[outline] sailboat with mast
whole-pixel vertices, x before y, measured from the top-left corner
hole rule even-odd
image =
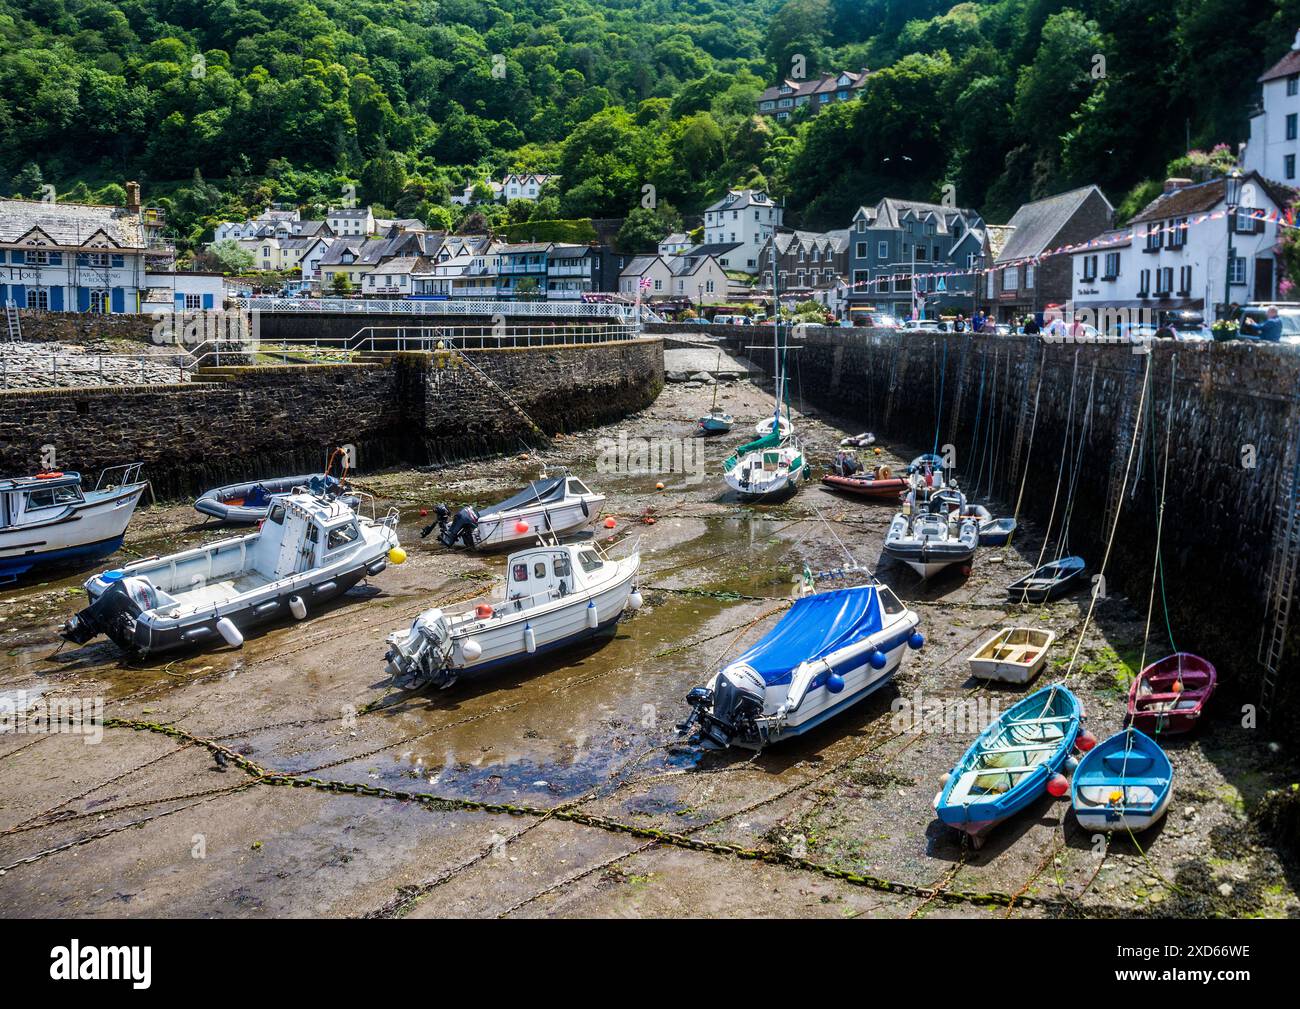
[[[719,408],[717,402],[718,382],[715,374],[713,386],[713,401],[711,411],[698,419],[698,428],[702,434],[725,433],[731,430],[733,423],[733,417],[723,409]],[[722,354],[719,350],[717,372],[721,372],[721,362]]]
[[[793,495],[801,482],[810,479],[811,469],[794,429],[789,404],[786,361],[787,347],[783,342],[776,274],[774,269],[773,291],[775,311],[773,348],[775,385],[774,392],[775,403],[771,429],[760,437],[737,448],[724,462],[724,479],[729,488],[742,500],[751,502],[780,500]],[[783,400],[786,417],[781,417]]]

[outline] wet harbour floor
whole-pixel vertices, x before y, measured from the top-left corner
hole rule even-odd
[[[705,443],[704,477],[597,472],[603,451],[620,438],[688,438],[713,399],[712,387],[671,383],[651,409],[621,424],[556,440],[546,456],[606,494],[617,529],[596,528],[600,540],[640,537],[644,607],[619,624],[614,638],[436,691],[398,692],[384,674],[384,638],[428,607],[490,594],[504,574],[506,557],[451,551],[418,536],[435,504],[496,501],[538,474],[537,460],[509,457],[428,472],[396,471],[363,477],[360,484],[402,511],[401,540],[410,556],[311,619],[250,634],[244,647],[126,662],[110,642],[58,649],[57,626],[81,605],[82,573],[0,591],[0,700],[104,699],[103,739],[28,731],[0,734],[0,915],[582,916],[1296,915],[1295,875],[1248,825],[1248,812],[1266,789],[1295,779],[1294,761],[1222,709],[1194,737],[1167,743],[1176,772],[1174,804],[1163,826],[1101,846],[1075,823],[1066,803],[1045,799],[995,830],[977,852],[936,821],[931,804],[942,776],[972,742],[978,716],[1010,706],[1022,692],[969,680],[965,657],[996,628],[1012,623],[1053,628],[1060,635],[1040,684],[1064,672],[1088,606],[1083,594],[1042,607],[1009,607],[1004,587],[1037,559],[1042,532],[1029,526],[1012,548],[982,548],[968,577],[953,569],[927,583],[879,556],[892,508],[840,498],[811,483],[785,505],[743,507],[722,494],[721,461],[771,405],[769,393],[741,381],[722,385],[717,402],[738,418],[735,432]],[[927,647],[907,655],[895,683],[805,736],[753,753],[700,754],[675,738],[687,691],[773,626],[805,565],[819,571],[846,563],[842,544],[920,613]],[[1125,677],[1140,660],[1145,613],[1114,595],[1099,605],[1069,677],[1099,738],[1120,727]],[[117,563],[238,533],[200,522],[187,502],[141,509]],[[850,427],[815,415],[798,422],[818,475]],[[877,446],[896,470],[928,440],[923,432],[912,446]],[[260,774],[296,776],[303,788],[274,784]],[[908,714],[932,713],[917,732]],[[449,801],[402,801],[415,792]]]

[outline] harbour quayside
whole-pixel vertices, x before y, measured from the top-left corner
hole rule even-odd
[[[510,554],[507,564],[507,580],[502,595],[452,611],[434,607],[420,614],[408,630],[388,636],[388,672],[405,686],[449,687],[461,676],[476,675],[610,633],[625,611],[640,609],[643,600],[635,585],[641,562],[634,542],[629,555],[617,559],[596,544],[551,544]]]
[[[123,535],[147,484],[140,479],[141,462],[104,469],[93,489],[85,490],[79,472],[41,471],[33,476],[0,480],[0,584],[11,582],[35,568],[73,565],[112,554],[121,544]]]
[[[293,494],[275,500],[258,532],[161,557],[143,560],[96,575],[84,584],[90,604],[67,621],[60,635],[66,640],[81,646],[102,633],[127,651],[141,657],[189,646],[202,647],[222,642],[239,648],[248,629],[287,618],[303,620],[362,580],[406,559],[396,536],[397,512],[393,511],[382,520],[363,517],[334,497]]]

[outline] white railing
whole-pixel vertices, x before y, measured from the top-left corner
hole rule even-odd
[[[630,320],[634,314],[632,306],[608,302],[589,302],[579,301],[556,303],[543,300],[494,300],[469,298],[448,300],[304,298],[242,297],[234,299],[235,306],[242,311],[299,313],[386,314],[422,316],[509,316],[547,318],[579,317]]]

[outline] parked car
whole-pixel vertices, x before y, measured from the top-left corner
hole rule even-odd
[[[1236,319],[1242,326],[1241,337],[1247,339],[1256,338],[1253,334],[1245,331],[1248,324],[1255,326],[1263,323],[1270,308],[1276,308],[1282,324],[1282,342],[1293,343],[1300,343],[1300,303],[1292,302],[1259,302],[1247,304],[1238,309]]]

